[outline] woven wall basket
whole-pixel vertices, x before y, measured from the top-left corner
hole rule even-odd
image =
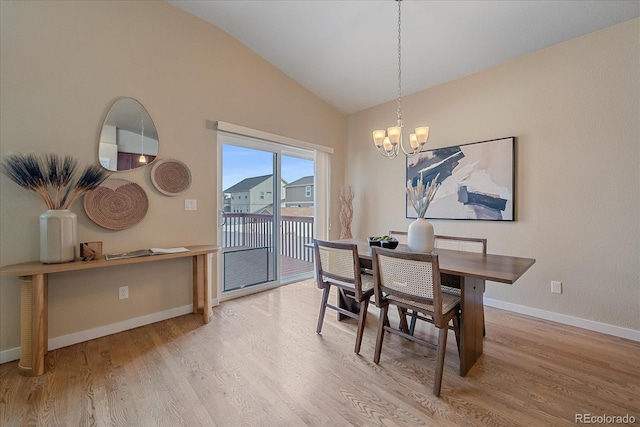
[[[132,227],[141,221],[147,213],[148,207],[148,199],[144,190],[136,183],[123,179],[109,178],[98,187],[84,195],[84,208],[86,213],[91,220],[102,227],[112,230],[123,230]]]
[[[184,192],[190,187],[192,179],[190,170],[183,162],[173,159],[163,159],[161,160],[156,160],[151,171],[151,176],[152,182],[156,189],[162,193],[169,196],[175,196]]]

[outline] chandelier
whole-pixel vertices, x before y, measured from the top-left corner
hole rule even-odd
[[[429,127],[416,127],[414,133],[409,135],[409,144],[411,148],[408,152],[403,145],[402,131],[403,125],[401,110],[402,91],[401,80],[401,4],[402,0],[396,0],[398,4],[398,96],[397,119],[397,125],[383,130],[373,130],[373,142],[378,151],[383,156],[392,159],[399,155],[400,149],[406,157],[411,157],[421,152],[428,138],[429,132]]]

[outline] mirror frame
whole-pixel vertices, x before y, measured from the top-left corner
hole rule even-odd
[[[157,128],[148,111],[140,101],[131,97],[117,97],[111,105],[102,124],[98,140],[98,161],[102,167],[113,172],[122,172],[146,166],[154,162],[158,155],[160,141],[157,132]],[[141,123],[136,126],[139,117]],[[115,163],[115,168],[109,167]],[[147,163],[139,161],[144,159]],[[119,110],[118,105],[122,106]]]

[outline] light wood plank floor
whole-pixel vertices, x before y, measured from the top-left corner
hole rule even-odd
[[[432,396],[435,351],[387,334],[379,366],[372,363],[378,308],[370,307],[361,355],[354,355],[355,322],[337,322],[334,311],[328,311],[322,335],[314,333],[321,293],[311,280],[231,301],[214,308],[212,322],[202,326],[200,316],[187,315],[49,352],[46,359],[47,374],[36,378],[20,377],[15,362],[0,365],[0,426],[75,426],[98,425],[133,426],[462,426],[552,426],[575,425],[575,414],[610,415],[632,415],[640,424],[640,344],[487,307],[484,354],[465,378],[459,376],[455,337],[450,332],[441,398]],[[420,324],[415,333],[436,338],[432,325]]]

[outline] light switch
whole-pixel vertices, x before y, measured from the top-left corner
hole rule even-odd
[[[197,210],[197,204],[196,200],[192,199],[186,199],[185,202],[185,210],[188,211],[193,211]]]

